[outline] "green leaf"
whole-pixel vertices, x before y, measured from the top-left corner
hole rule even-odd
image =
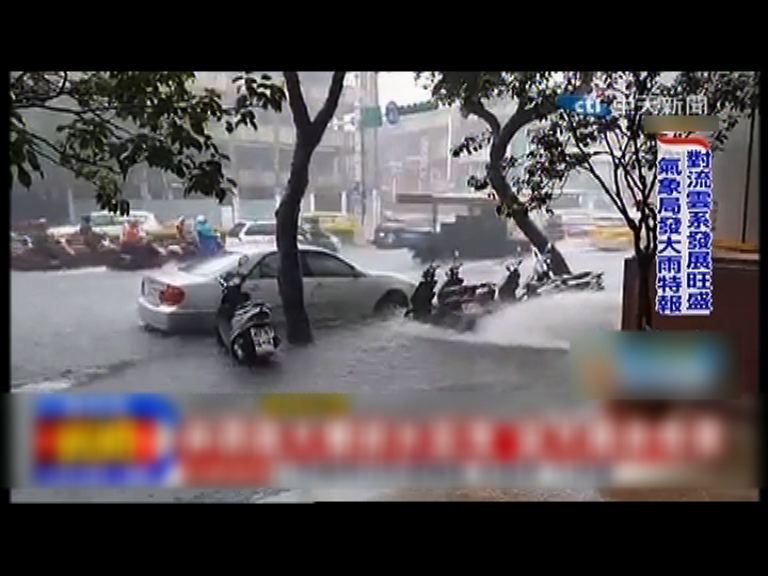
[[[196,135],[200,136],[204,136],[205,132],[204,130],[203,123],[199,121],[191,121],[190,124],[191,129]]]
[[[31,184],[31,176],[21,165],[17,165],[17,177],[19,182],[26,188],[30,188]]]

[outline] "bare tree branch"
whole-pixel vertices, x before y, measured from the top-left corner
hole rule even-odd
[[[653,171],[652,178],[650,184],[647,189],[648,190],[643,190],[643,198],[646,202],[650,198],[651,194],[655,187],[658,175],[656,171]]]
[[[288,95],[289,105],[291,109],[295,125],[299,128],[300,132],[305,130],[311,126],[311,122],[309,116],[306,104],[302,93],[300,81],[297,72],[293,71],[283,71],[286,82],[286,87]]]
[[[68,73],[64,71],[53,73],[57,76],[61,75],[62,81],[54,83],[48,76],[47,73],[35,73],[37,79],[32,79],[32,84],[35,88],[23,86],[21,80],[27,75],[33,73],[23,72],[17,76],[12,81],[12,88],[21,91],[16,96],[12,104],[12,109],[20,109],[36,107],[51,100],[54,100],[65,94],[65,90],[68,82]],[[46,94],[35,90],[43,85],[47,85],[49,90]]]
[[[620,154],[615,154],[611,145],[609,135],[606,133],[605,137],[606,145],[609,149],[614,166],[614,177],[616,181],[616,190],[620,189],[618,181],[618,169],[620,168],[623,175],[626,187],[630,191],[635,206],[639,209],[640,200],[636,191],[641,188],[635,179],[625,160],[629,142],[627,138],[621,149]],[[619,137],[616,135],[617,143],[620,142]]]
[[[621,158],[617,157],[614,151],[607,133],[606,132],[605,140],[606,146],[607,146],[612,160],[614,184],[617,198],[624,211],[628,212],[621,190],[619,179],[619,171],[622,166],[622,162]]]
[[[318,137],[318,141],[322,136],[336,109],[343,89],[343,83],[346,72],[340,71],[334,71],[327,97],[323,106],[312,122],[312,126]]]
[[[116,175],[121,175],[119,171],[112,166],[105,164],[101,164],[92,160],[74,155],[62,149],[45,138],[32,132],[28,132],[30,137],[44,144],[57,153],[62,157],[93,166],[102,169],[106,170]],[[55,163],[61,167],[62,163],[60,160]]]
[[[29,104],[27,105],[13,106],[14,109],[23,109],[34,108],[58,113],[75,115],[79,116],[85,113],[83,110],[79,110],[46,104]]]
[[[483,120],[487,123],[491,130],[493,137],[498,136],[500,129],[500,124],[498,118],[479,101],[473,101],[462,105],[463,109],[469,114],[472,114]]]
[[[634,231],[636,224],[626,211],[626,209],[622,210],[622,206],[618,202],[614,195],[594,166],[589,155],[575,136],[576,130],[570,114],[566,114],[567,121],[572,134],[574,134],[574,142],[582,155],[587,159],[586,165],[588,170],[601,186],[608,196],[616,208],[624,218],[628,226]]]
[[[539,117],[543,117],[558,110],[555,100],[545,100],[528,108],[519,106],[515,112],[507,121],[495,139],[490,152],[490,157],[491,163],[498,162],[502,159],[511,140],[520,129],[534,120]],[[581,78],[581,83],[575,91],[576,94],[586,93],[590,89],[593,76],[593,72],[583,72]],[[527,101],[527,97],[518,101],[524,105]]]
[[[103,123],[132,136],[136,134],[128,129],[114,122],[112,119],[102,116],[97,109],[73,109],[50,105],[48,104],[41,104],[33,106],[37,109],[58,113],[69,114],[82,118],[84,118],[91,114],[97,117]]]
[[[68,73],[65,71],[62,72],[63,78],[56,95],[51,99],[55,99],[54,100],[63,94],[68,82]]]
[[[490,161],[493,163],[501,161],[511,140],[520,129],[531,122],[536,118],[556,111],[557,109],[554,102],[547,102],[524,109],[518,109],[507,121],[501,130],[495,138],[490,153]]]

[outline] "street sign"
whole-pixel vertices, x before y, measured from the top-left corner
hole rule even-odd
[[[400,107],[398,110],[400,116],[415,114],[433,111],[438,109],[438,103],[432,100],[428,100]]]
[[[363,128],[371,128],[380,127],[383,125],[380,107],[376,106],[374,107],[363,107],[361,110],[361,124]]]
[[[400,115],[399,107],[397,105],[394,101],[390,101],[386,106],[385,112],[387,121],[390,125],[394,125],[398,123]]]

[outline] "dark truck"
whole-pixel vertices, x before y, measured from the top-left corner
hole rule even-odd
[[[433,234],[433,230],[428,226],[419,226],[409,225],[405,220],[393,218],[389,218],[375,228],[373,243],[377,248],[384,249],[400,249],[405,248],[416,249],[428,240]]]
[[[412,247],[414,257],[424,263],[436,260],[450,258],[457,250],[463,259],[501,258],[506,256],[521,255],[530,252],[530,243],[526,238],[510,236],[507,221],[496,214],[494,205],[473,210],[469,215],[457,215],[455,221],[443,223],[439,231],[424,238],[419,244]]]

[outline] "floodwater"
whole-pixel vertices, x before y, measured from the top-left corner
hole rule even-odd
[[[270,366],[256,369],[241,368],[219,350],[211,336],[163,336],[140,329],[135,307],[142,273],[112,271],[100,268],[55,272],[12,272],[11,372],[13,391],[28,392],[73,390],[86,391],[179,391],[202,392],[267,391],[366,392],[457,391],[502,392],[513,395],[519,409],[575,405],[580,397],[571,384],[568,352],[572,342],[596,330],[616,330],[620,323],[620,287],[624,254],[595,252],[578,244],[564,243],[561,248],[574,270],[604,270],[607,290],[599,293],[563,294],[508,306],[480,320],[475,332],[463,334],[398,318],[315,330],[316,344],[294,349],[286,346]],[[14,499],[42,500],[201,501],[247,502],[313,499],[305,493],[264,490],[232,491],[65,491],[44,492],[26,490],[14,492]],[[421,268],[406,251],[354,247],[343,254],[365,269],[392,271],[418,280]],[[503,260],[466,262],[463,273],[468,282],[484,280],[501,281],[504,275]],[[332,499],[374,497],[347,492]],[[523,276],[530,271],[531,261],[523,264]]]

